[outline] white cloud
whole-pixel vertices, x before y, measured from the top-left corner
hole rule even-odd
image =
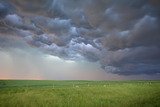
[[[6,16],[5,19],[9,24],[13,25],[18,26],[23,24],[22,19],[21,17],[16,14],[10,14]]]

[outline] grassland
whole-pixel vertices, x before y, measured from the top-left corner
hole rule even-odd
[[[42,81],[30,80],[0,80],[0,107],[160,107],[160,81],[58,81],[46,80]]]

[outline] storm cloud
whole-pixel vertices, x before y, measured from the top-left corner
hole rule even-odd
[[[67,0],[0,0],[0,48],[15,47],[21,43],[13,44],[13,41],[18,40],[23,41],[30,46],[40,50],[46,54],[56,56],[62,59],[77,61],[84,60],[91,62],[96,62],[100,63],[102,69],[103,69],[107,72],[120,75],[133,75],[144,74],[151,75],[160,74],[160,8],[160,4],[159,0],[133,0],[135,1],[127,0]]]

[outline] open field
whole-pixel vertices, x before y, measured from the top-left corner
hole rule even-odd
[[[0,107],[160,107],[160,81],[62,81],[42,80],[1,80],[0,83]]]

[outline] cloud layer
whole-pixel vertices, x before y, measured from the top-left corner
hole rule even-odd
[[[46,53],[50,55],[57,56],[63,59],[76,60],[74,61],[83,60],[87,60],[93,62],[99,62],[101,66],[106,72],[110,72],[116,74],[122,75],[143,74],[147,74],[151,75],[160,73],[160,12],[160,2],[157,0],[133,0],[135,1],[127,0],[86,0],[68,0],[26,0],[0,0],[0,48],[17,47],[19,43],[13,45],[13,42],[20,38],[28,44],[33,47],[37,48]]]

